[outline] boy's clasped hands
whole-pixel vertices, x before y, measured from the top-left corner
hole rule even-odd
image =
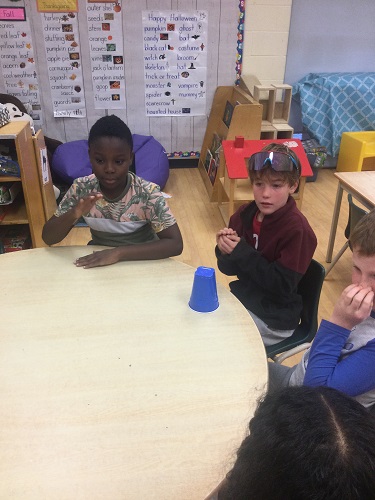
[[[234,249],[237,245],[241,239],[238,235],[236,231],[230,228],[225,227],[218,232],[216,236],[216,242],[219,249],[222,254],[231,254]]]

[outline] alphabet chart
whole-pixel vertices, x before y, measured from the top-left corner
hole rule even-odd
[[[194,116],[206,114],[207,55],[207,28],[208,16],[206,11],[181,12],[173,11],[142,11],[145,93],[146,116],[173,116],[180,115]]]

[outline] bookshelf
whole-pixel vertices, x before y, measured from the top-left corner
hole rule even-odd
[[[36,139],[33,138],[29,122],[19,121],[13,121],[0,128],[0,145],[12,152],[12,159],[18,162],[20,169],[20,177],[0,175],[0,183],[9,182],[21,183],[21,191],[12,203],[5,206],[5,215],[1,221],[0,226],[15,226],[28,225],[33,247],[42,247],[47,246],[42,239],[42,229],[47,219],[45,205],[49,205],[48,214],[52,207],[56,204],[53,192],[51,176],[49,182],[42,184],[38,159],[40,155],[40,150],[44,144],[44,138],[39,134]]]
[[[262,105],[257,102],[248,94],[238,87],[234,86],[219,86],[216,90],[213,101],[202,146],[198,166],[201,175],[211,201],[217,201],[218,197],[218,191],[221,185],[220,178],[223,177],[224,168],[224,161],[222,149],[220,146],[221,140],[234,140],[236,136],[242,136],[246,139],[260,139],[262,116]],[[214,161],[211,161],[210,153],[213,157]]]
[[[39,130],[33,137],[33,142],[36,161],[38,170],[40,189],[42,195],[44,211],[46,220],[50,219],[54,213],[57,207],[56,201],[50,169],[48,162],[47,149],[45,145],[43,130]]]

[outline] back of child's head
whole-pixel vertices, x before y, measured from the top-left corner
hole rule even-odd
[[[130,149],[133,150],[133,140],[131,132],[128,126],[118,117],[114,115],[109,115],[101,118],[97,120],[91,128],[89,134],[88,141],[89,147],[96,139],[104,137],[113,137],[118,138],[122,140],[127,143]]]
[[[299,182],[301,171],[301,164],[295,152],[283,144],[275,143],[270,143],[260,151],[282,153],[285,157],[285,161],[288,166],[292,161],[294,168],[290,171],[279,171],[275,172],[270,162],[267,162],[261,170],[254,170],[254,156],[249,157],[248,170],[250,180],[252,184],[257,180],[265,178],[270,181],[274,178],[276,174],[278,178],[284,179],[285,183],[291,186]]]
[[[290,500],[294,499],[313,500],[347,500],[375,499],[375,417],[355,400],[334,389],[323,387],[312,388],[311,387],[291,387],[267,395],[259,405],[250,424],[250,434],[243,442],[238,450],[236,463],[230,472],[219,496],[219,500]]]
[[[368,213],[369,214],[364,215],[356,225],[349,238],[350,248],[356,251],[361,255],[369,257],[375,255],[375,208]]]

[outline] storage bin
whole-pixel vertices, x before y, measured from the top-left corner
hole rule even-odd
[[[324,146],[320,146],[318,142],[314,139],[308,139],[306,140],[302,140],[302,143],[307,156],[308,160],[313,172],[313,177],[306,177],[306,182],[313,182],[317,179],[319,168],[323,168],[327,155],[326,149]]]

